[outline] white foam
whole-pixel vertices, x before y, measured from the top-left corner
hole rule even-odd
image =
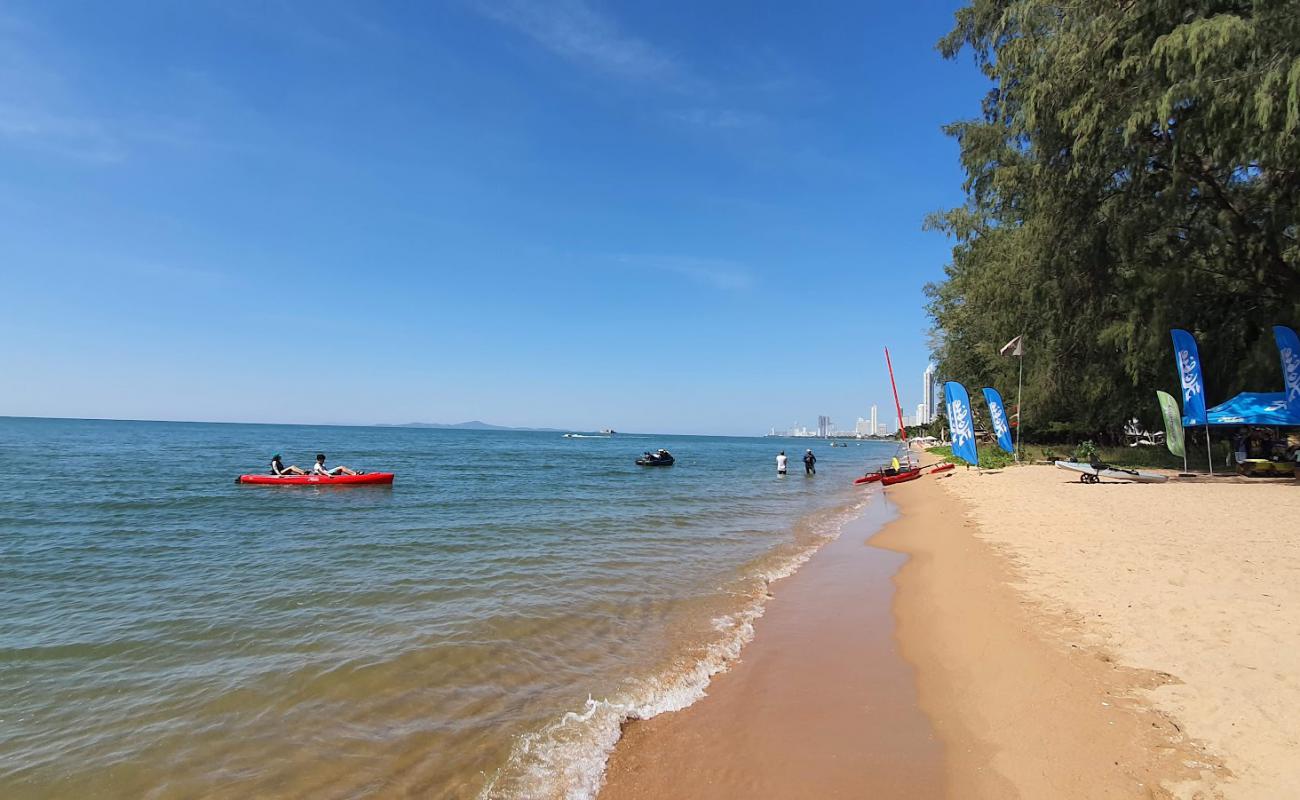
[[[607,760],[619,738],[624,721],[647,718],[688,707],[702,697],[713,676],[727,669],[754,635],[753,623],[763,615],[769,595],[765,591],[737,611],[711,620],[720,637],[706,645],[703,654],[686,668],[642,679],[614,698],[597,700],[589,696],[582,710],[567,712],[541,730],[519,737],[507,761],[479,794],[479,800],[560,800],[593,800],[602,788]],[[770,583],[792,575],[825,543],[837,537],[844,524],[857,516],[868,501],[864,499],[812,519],[813,542],[803,546],[778,563],[750,575]]]

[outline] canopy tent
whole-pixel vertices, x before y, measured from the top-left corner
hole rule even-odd
[[[1223,403],[1207,410],[1207,419],[1199,419],[1183,416],[1183,427],[1208,425],[1213,426],[1300,426],[1300,413],[1288,410],[1284,392],[1259,393],[1244,392]]]

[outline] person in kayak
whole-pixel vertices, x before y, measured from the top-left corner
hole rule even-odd
[[[325,467],[326,455],[322,453],[316,455],[316,462],[312,471],[314,474],[326,476],[345,475],[357,475],[357,472],[345,466],[337,466],[333,468]]]
[[[308,472],[295,465],[285,467],[282,462],[280,454],[274,455],[270,466],[271,470],[271,474],[278,476],[295,475],[307,475]]]
[[[787,475],[787,467],[788,459],[784,451],[781,451],[776,458],[777,468],[778,475]]]
[[[807,449],[803,459],[805,465],[806,475],[815,475],[816,473],[815,466],[816,458],[811,449]]]

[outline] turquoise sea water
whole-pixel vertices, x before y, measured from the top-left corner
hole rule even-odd
[[[350,797],[397,794],[434,797],[587,797],[598,789],[603,763],[624,719],[686,706],[747,639],[771,579],[788,573],[865,501],[850,479],[894,451],[882,442],[833,449],[818,441],[819,475],[807,479],[798,458],[807,442],[762,439],[617,435],[613,438],[565,439],[558,434],[411,429],[0,419],[0,797]],[[393,487],[314,488],[234,485],[237,473],[264,471],[272,453],[305,467],[319,449],[335,464],[398,473]],[[642,450],[660,447],[677,455],[677,467],[646,470],[632,463]],[[790,476],[776,476],[773,456],[782,447],[793,458]]]

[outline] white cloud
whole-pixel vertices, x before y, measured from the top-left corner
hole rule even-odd
[[[758,127],[766,122],[766,117],[761,114],[728,108],[700,107],[669,112],[669,118],[689,125],[711,129],[741,129]]]
[[[742,291],[750,289],[754,282],[753,276],[743,265],[731,260],[669,255],[640,255],[624,254],[613,257],[617,263],[634,268],[675,274],[697,283],[719,290],[728,291]]]
[[[580,0],[559,0],[555,2],[535,2],[531,0],[484,1],[474,6],[480,13],[529,37],[543,47],[561,57],[620,77],[678,85],[690,83],[691,79],[678,61],[652,44],[621,31],[614,20],[598,12]]]
[[[125,151],[116,137],[98,119],[59,113],[37,107],[8,103],[0,100],[0,139],[8,140],[31,148],[95,163],[116,163],[125,159]]]

